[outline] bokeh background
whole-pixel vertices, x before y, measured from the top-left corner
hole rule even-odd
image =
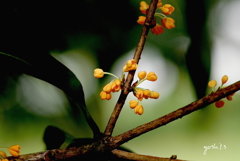
[[[139,39],[142,27],[135,22],[141,14],[139,10],[139,0],[125,0],[120,2],[89,0],[83,0],[79,2],[59,2],[59,4],[49,4],[33,2],[29,3],[18,2],[9,4],[1,5],[1,24],[0,29],[1,36],[0,51],[7,52],[14,55],[31,60],[32,58],[41,60],[42,54],[49,53],[73,71],[83,85],[87,106],[90,112],[102,131],[104,130],[118,97],[120,93],[115,93],[110,101],[103,101],[99,98],[99,94],[105,84],[113,79],[109,76],[99,79],[93,78],[93,70],[98,67],[120,76],[122,67],[128,59],[132,58]],[[164,115],[188,104],[211,92],[207,87],[207,82],[212,79],[218,80],[218,86],[223,75],[229,75],[228,85],[239,80],[240,41],[239,0],[182,1],[174,0],[163,0],[163,4],[168,3],[174,6],[175,10],[171,17],[175,19],[176,28],[166,31],[159,36],[149,34],[137,71],[143,70],[156,72],[159,78],[156,82],[144,82],[141,87],[157,91],[162,95],[158,100],[143,100],[145,111],[142,116],[135,115],[133,110],[129,108],[128,101],[135,98],[130,94],[114,130],[114,135],[118,135],[135,127]],[[68,132],[77,138],[91,138],[92,134],[82,115],[79,119],[79,123],[74,120],[69,112],[69,103],[64,93],[59,89],[41,80],[19,72],[16,64],[7,63],[0,59],[1,66],[0,87],[0,146],[9,146],[16,144],[22,145],[21,153],[26,154],[45,150],[43,135],[45,128],[49,125],[54,125]],[[240,131],[239,124],[240,120],[239,95],[237,92],[231,102],[225,100],[225,106],[219,110],[212,105],[184,117],[158,129],[154,130],[124,144],[125,147],[137,153],[156,156],[167,157],[177,155],[179,159],[202,161],[218,160],[223,161],[228,160],[237,161],[240,156],[239,138]],[[215,145],[219,149],[209,149],[206,155],[203,154],[205,146]],[[227,148],[220,150],[221,145]],[[43,60],[42,66],[46,65]]]

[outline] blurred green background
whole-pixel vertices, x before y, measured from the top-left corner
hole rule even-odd
[[[84,0],[75,4],[70,2],[59,2],[59,4],[38,4],[34,2],[27,4],[17,2],[5,6],[1,4],[1,41],[0,50],[29,60],[41,58],[42,53],[49,53],[72,70],[82,83],[88,108],[93,117],[103,132],[120,93],[115,93],[110,101],[103,101],[99,98],[99,94],[105,84],[111,81],[110,75],[101,79],[93,78],[93,70],[98,67],[120,76],[122,67],[128,59],[132,58],[141,32],[142,26],[135,22],[141,14],[139,10],[139,0],[126,0],[119,3],[110,1]],[[166,31],[159,36],[149,34],[137,71],[143,70],[156,72],[159,78],[156,82],[144,82],[141,87],[157,91],[162,95],[158,100],[143,100],[145,111],[142,116],[135,115],[133,110],[129,108],[128,102],[135,97],[130,94],[114,130],[114,135],[118,135],[135,127],[164,115],[188,104],[211,92],[207,87],[207,82],[211,79],[217,79],[219,86],[221,78],[225,74],[229,76],[228,85],[240,80],[238,73],[239,66],[240,36],[238,30],[240,26],[239,15],[240,0],[223,1],[225,0],[191,1],[163,0],[163,4],[169,3],[174,6],[175,10],[171,17],[175,19],[176,28]],[[82,116],[77,124],[69,113],[69,103],[64,93],[57,88],[45,82],[31,76],[23,74],[17,70],[18,66],[0,60],[1,65],[0,90],[0,146],[22,145],[21,153],[25,154],[46,150],[42,137],[45,129],[48,125],[54,125],[68,132],[77,138],[92,137],[91,131]],[[169,157],[176,154],[179,159],[202,161],[218,160],[222,161],[229,160],[236,161],[240,157],[239,150],[240,150],[238,137],[240,133],[238,122],[240,121],[239,95],[237,92],[230,103],[225,99],[225,107],[218,109],[211,105],[160,128],[145,134],[124,144],[128,148],[137,153],[163,157]],[[219,149],[209,149],[206,155],[203,154],[205,146],[215,145]],[[220,145],[226,145],[226,149],[220,149]]]

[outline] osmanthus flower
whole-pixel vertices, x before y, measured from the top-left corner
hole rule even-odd
[[[216,80],[212,80],[208,82],[208,88],[209,86],[212,90],[212,92],[215,92],[215,88],[217,84],[217,81]],[[216,91],[220,89],[224,88],[226,88],[222,86],[228,81],[228,76],[226,75],[224,75],[221,80],[221,84]],[[221,99],[222,100],[219,100],[215,102],[215,106],[218,108],[220,108],[224,106],[225,102]],[[231,97],[236,93],[233,93],[233,94],[226,96],[226,98],[229,102],[230,101],[234,98]]]
[[[128,103],[130,104],[130,108],[134,109],[138,104],[140,102],[137,100],[132,100]]]
[[[156,24],[156,26],[151,29],[152,34],[154,34],[158,35],[164,32],[164,30],[162,26],[158,24]]]
[[[112,97],[111,93],[108,93],[104,91],[101,91],[100,94],[100,98],[103,100],[110,100]]]
[[[101,69],[98,68],[94,70],[94,77],[98,78],[102,78],[104,75],[104,71]]]
[[[3,159],[0,161],[8,161],[8,159]]]
[[[8,149],[9,153],[14,157],[18,157],[20,153],[20,146],[18,145],[12,145],[14,146],[6,147],[0,147],[1,148],[3,148]],[[2,151],[0,151],[0,160],[3,161],[8,161],[6,153]]]
[[[138,76],[139,80],[132,84],[132,91],[137,100],[132,100],[129,102],[130,108],[134,109],[134,113],[139,115],[143,115],[144,109],[141,103],[142,99],[149,99],[147,98],[155,99],[159,98],[160,94],[159,93],[155,91],[151,91],[148,89],[146,89],[138,87],[141,83],[147,80],[150,81],[156,81],[158,77],[157,76],[154,72],[150,72],[148,73],[145,71],[140,71],[139,73],[138,71]],[[97,78],[101,78],[106,74],[108,74],[114,76],[115,78],[110,82],[105,85],[100,93],[100,98],[103,100],[109,100],[113,97],[111,93],[120,91],[121,90],[125,80],[125,74],[123,73],[128,72],[137,69],[138,65],[134,59],[129,59],[123,67],[122,69],[122,73],[120,78],[115,75],[111,73],[105,72],[102,69],[98,68],[94,70],[94,76]]]
[[[146,71],[141,71],[139,72],[138,73],[138,78],[141,80],[145,78],[147,74]]]
[[[162,21],[161,19],[163,27],[169,29],[171,29],[175,27],[175,23],[174,25],[175,21],[175,20],[171,18],[167,17],[163,17],[165,18],[162,18]]]
[[[161,96],[160,95],[159,93],[155,91],[151,91],[148,89],[146,89],[138,87],[141,83],[147,80],[150,81],[156,81],[158,77],[157,76],[154,72],[150,72],[148,73],[145,71],[140,71],[139,73],[138,71],[138,76],[139,80],[134,83],[133,86],[133,93],[137,100],[132,100],[129,102],[130,106],[130,108],[134,109],[134,113],[141,115],[143,114],[144,110],[144,109],[141,103],[142,100],[145,99],[151,98],[152,99],[157,99]]]
[[[15,157],[19,156],[20,152],[20,146],[18,145],[14,145],[8,148],[8,149],[10,153],[13,157]]]
[[[159,93],[155,91],[151,91],[150,96],[149,97],[153,99],[158,99],[160,95]]]
[[[7,154],[5,152],[1,151],[0,152],[0,160],[3,159],[7,158]]]
[[[165,6],[160,7],[160,8],[165,15],[171,15],[172,13],[175,9],[172,5],[168,4],[163,5]]]
[[[142,115],[144,111],[144,110],[143,106],[142,106],[140,101],[138,100],[132,100],[128,103],[130,104],[130,108],[134,109],[134,113],[140,115]]]
[[[94,71],[94,77],[99,78],[101,78],[106,74],[110,75],[116,78],[112,80],[112,81],[105,85],[100,93],[100,98],[103,100],[110,100],[112,98],[112,94],[111,93],[117,92],[121,90],[124,79],[124,72],[128,72],[134,70],[136,70],[138,66],[134,59],[131,59],[127,61],[122,70],[122,74],[120,78],[113,74],[108,72],[104,72],[102,69],[98,68],[97,67]]]
[[[146,78],[147,80],[152,81],[156,81],[158,77],[156,75],[154,72],[149,72]]]
[[[123,72],[128,72],[134,70],[136,70],[138,66],[138,65],[135,61],[134,59],[130,59],[132,60],[128,60],[126,63],[126,65],[124,65],[123,70]]]
[[[163,27],[167,29],[171,29],[175,27],[175,20],[167,16],[172,14],[173,13],[175,9],[172,5],[168,4],[166,4],[162,6],[162,2],[163,1],[159,0],[157,5],[157,9],[161,10],[161,12],[156,12],[154,15],[155,17],[151,25],[151,32],[154,34],[158,35],[164,32],[164,31]],[[142,14],[147,14],[149,7],[149,6],[145,1],[141,1],[140,4],[140,8],[139,8]],[[137,23],[144,25],[146,20],[146,17],[144,16],[139,16]],[[162,25],[156,23],[156,17],[159,17],[161,21],[160,21]]]
[[[146,12],[149,8],[149,6],[145,1],[141,1],[140,4],[140,8],[139,8],[142,14],[146,14]]]
[[[134,109],[134,113],[140,115],[142,115],[144,111],[144,109],[142,105],[141,104],[137,105]]]

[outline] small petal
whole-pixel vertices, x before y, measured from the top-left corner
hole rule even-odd
[[[118,79],[116,79],[112,84],[111,91],[114,92],[118,92],[121,88],[121,81]]]
[[[158,0],[157,7],[161,7],[162,5],[162,1],[160,0]]]
[[[130,108],[132,108],[132,109],[136,107],[138,104],[138,100],[132,100],[128,103],[130,104]]]
[[[143,90],[142,89],[138,89],[136,93],[136,97],[139,98],[137,99],[141,101],[143,98]]]
[[[159,93],[155,91],[151,91],[150,98],[155,99],[157,99],[161,96],[160,95]]]
[[[138,72],[138,78],[141,80],[145,78],[147,73],[145,72],[147,71],[142,71]]]
[[[123,68],[123,71],[126,72],[133,70],[136,70],[138,66],[135,61],[134,59],[130,59],[132,60],[128,60],[126,64]]]
[[[137,21],[138,24],[144,25],[145,23],[146,17],[144,16],[139,16],[138,20]]]
[[[135,65],[135,61],[136,60],[132,59],[130,60],[129,60],[126,62],[127,68],[131,67],[134,63]]]
[[[144,111],[144,109],[142,105],[137,105],[134,109],[134,113],[140,115],[142,115]]]
[[[156,81],[157,79],[158,78],[154,72],[149,72],[147,76],[147,80],[152,81]]]
[[[164,32],[164,30],[162,26],[158,24],[156,24],[156,26],[151,29],[152,34],[154,34],[158,35]]]
[[[20,146],[19,145],[15,145],[8,148],[8,149],[10,153],[13,157],[17,157],[20,153],[19,149],[20,151]]]
[[[140,8],[139,8],[142,14],[146,14],[147,9],[148,11],[149,6],[145,1],[141,1],[140,4]]]
[[[162,22],[163,27],[168,28],[166,29],[171,29],[175,27],[175,23],[174,25],[175,21],[175,20],[171,18],[167,17],[166,17],[164,18],[163,18],[161,22]]]
[[[171,15],[172,13],[175,9],[172,5],[168,4],[165,4],[165,5],[161,7],[162,12],[166,15]]]
[[[151,93],[152,92],[148,89],[147,89],[143,91],[143,96],[146,100],[147,99],[150,97]]]
[[[109,83],[103,87],[103,91],[107,93],[110,93],[112,89],[112,85],[113,84]]]
[[[104,91],[101,91],[100,96],[101,99],[104,100],[110,100],[112,96],[111,93],[108,93]]]

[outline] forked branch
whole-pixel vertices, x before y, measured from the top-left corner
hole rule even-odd
[[[111,136],[117,120],[119,116],[126,99],[128,94],[131,87],[132,82],[134,77],[135,71],[130,71],[127,76],[126,80],[123,87],[125,87],[124,88],[121,93],[113,111],[110,118],[105,130],[104,134],[110,136]],[[145,24],[143,27],[139,42],[138,43],[133,59],[135,59],[136,63],[138,63],[140,59],[145,43],[149,30],[151,25],[150,25],[153,20],[153,17],[157,6],[158,0],[152,0],[149,7],[149,10],[146,16],[147,16],[146,19]]]
[[[188,105],[178,109],[166,115],[147,123],[137,127],[120,135],[116,136],[112,138],[118,146],[138,136],[150,131],[167,124],[171,122],[189,114],[193,112],[203,108],[225,97],[234,93],[239,90],[240,90],[240,81],[237,82],[229,86],[212,93],[194,102],[193,102]]]

